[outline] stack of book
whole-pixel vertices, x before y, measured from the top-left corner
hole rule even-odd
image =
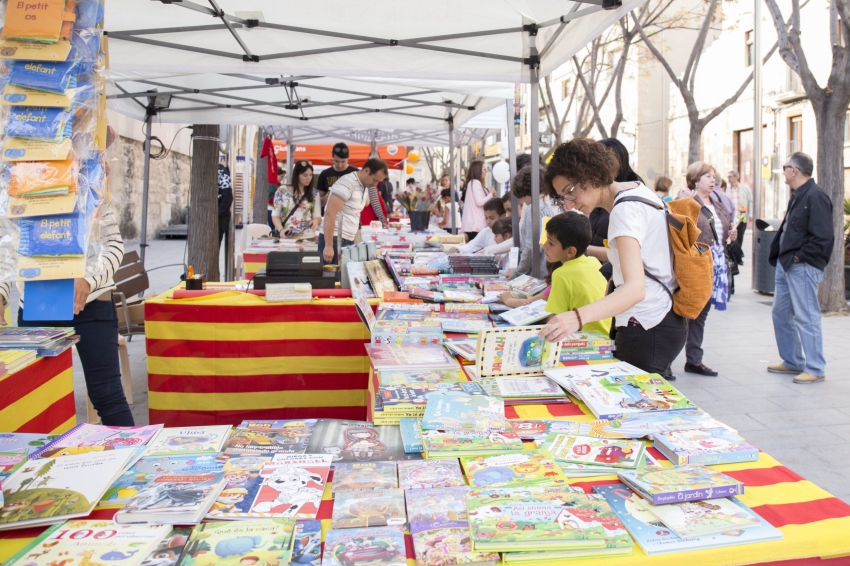
[[[0,376],[18,371],[25,367],[37,359],[36,350],[26,349],[10,349],[8,350],[0,350]]]
[[[499,268],[494,256],[477,254],[468,255],[462,254],[454,254],[448,256],[451,273],[479,275],[494,275],[499,273]]]
[[[647,455],[643,442],[636,440],[599,438],[556,433],[551,435],[541,444],[558,463],[565,474],[569,477],[583,477],[615,474],[622,469],[636,469],[647,466]],[[653,459],[652,464],[658,464]]]
[[[759,459],[759,450],[740,436],[736,431],[723,425],[716,427],[685,430],[664,430],[653,433],[653,446],[672,462],[677,465],[684,464],[695,464],[710,465],[754,461]]]
[[[538,279],[525,274],[517,277],[509,282],[509,289],[515,297],[528,299],[533,297],[544,291],[548,285],[544,280]]]
[[[0,327],[0,350],[32,350],[34,354],[40,357],[50,357],[58,355],[68,349],[79,341],[79,337],[75,335],[73,327]]]
[[[375,404],[372,421],[377,425],[398,425],[401,418],[421,418],[424,414],[428,396],[436,392],[458,392],[473,395],[486,395],[485,391],[475,382],[458,382],[456,383],[428,383],[393,385],[380,385],[375,399]]]
[[[366,344],[366,349],[369,356],[372,369],[378,372],[402,370],[458,370],[460,366],[454,357],[450,356],[442,346],[428,346],[405,344],[371,345]]]
[[[598,332],[583,332],[572,335],[561,343],[561,350],[559,359],[563,363],[586,361],[608,360],[613,359],[613,353],[615,349],[614,341],[609,338],[609,336]],[[501,316],[504,318],[504,312]]]
[[[502,398],[506,405],[537,404],[548,404],[571,403],[565,392],[552,380],[544,376],[534,377],[481,377],[473,376],[475,380],[488,395]],[[475,373],[470,367],[468,373]]]
[[[375,315],[366,297],[362,296],[356,299],[356,309],[361,319],[369,330],[372,344],[379,345],[400,344],[441,345],[443,333],[440,323],[427,317],[428,313],[421,310],[399,310],[383,309]],[[396,303],[400,304],[417,304],[415,303]]]

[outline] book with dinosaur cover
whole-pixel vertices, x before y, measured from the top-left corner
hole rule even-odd
[[[271,455],[279,453],[294,454],[303,454],[313,430],[315,419],[305,420],[273,421],[245,421],[233,430],[223,449],[226,454]]]
[[[332,529],[347,528],[391,526],[403,527],[406,523],[404,500],[404,492],[400,489],[383,489],[381,490],[357,490],[339,491],[335,493],[332,520]]]
[[[634,491],[654,505],[659,505],[689,501],[723,498],[743,494],[744,484],[721,472],[699,465],[682,465],[658,470],[624,470],[618,473],[619,478]]]
[[[403,531],[398,528],[355,528],[327,531],[322,562],[322,566],[351,566],[361,564],[368,564],[372,566],[407,566],[406,549]]]
[[[710,465],[754,461],[759,459],[759,450],[727,426],[707,429],[657,431],[653,435],[654,440],[653,445],[672,462],[677,465],[686,464],[693,464]]]
[[[423,430],[450,430],[464,432],[476,432],[480,433],[505,430],[507,421],[504,411],[504,402],[501,398],[482,395],[470,395],[458,392],[433,392],[428,397],[421,425]]]
[[[322,528],[321,521],[315,520],[297,521],[295,531],[291,563],[302,566],[321,566],[322,558]]]
[[[219,566],[245,566],[249,564],[260,566],[286,565],[290,563],[295,530],[295,519],[266,519],[237,522],[219,521],[202,523],[196,526],[187,542],[178,566],[205,566],[210,563]]]
[[[143,562],[149,553],[172,529],[167,525],[144,525],[126,526],[117,524],[107,520],[82,520],[76,519],[52,527],[34,539],[4,564],[4,566],[56,566],[68,564],[93,565],[107,563],[111,566],[137,566]]]
[[[212,472],[207,474],[189,475],[168,474],[156,476],[134,496],[115,514],[114,519],[118,524],[136,524],[140,523],[163,524],[188,524],[200,522],[225,486],[227,481],[223,472]]]
[[[546,446],[555,460],[561,462],[590,465],[600,465],[618,468],[637,468],[644,450],[643,442],[620,439],[612,439],[556,434],[547,439]]]
[[[422,459],[418,454],[405,454],[399,426],[375,426],[372,422],[329,419],[318,419],[306,450],[306,454],[330,454],[333,458],[332,463],[343,462],[389,461],[409,459]]]
[[[374,490],[399,488],[396,462],[342,462],[335,465],[333,481],[331,487],[334,494],[341,490]]]
[[[31,459],[41,458],[44,453],[57,448],[101,446],[112,448],[144,445],[161,429],[163,425],[155,425],[131,427],[115,427],[82,423],[77,425],[48,444],[30,455]]]
[[[148,443],[147,456],[158,456],[178,454],[211,454],[220,452],[224,444],[227,440],[232,427],[231,425],[213,425],[209,426],[162,428]]]
[[[426,458],[456,458],[464,456],[474,456],[503,453],[523,450],[523,444],[508,421],[505,430],[482,433],[474,433],[458,432],[450,430],[422,430],[421,435]]]
[[[543,326],[526,326],[488,329],[479,333],[477,349],[476,372],[481,377],[518,376],[542,376],[545,369],[554,367],[558,362],[559,344],[548,342],[538,335]]]
[[[404,490],[415,489],[424,489],[450,487],[465,486],[466,484],[460,465],[456,459],[446,459],[444,460],[425,460],[398,462],[398,469],[399,487]]]
[[[470,486],[478,488],[548,487],[565,486],[569,483],[558,465],[547,451],[538,449],[524,451],[519,453],[490,456],[464,457],[460,459],[463,470]]]
[[[122,506],[142,488],[146,485],[156,476],[166,474],[175,474],[184,475],[203,474],[222,470],[223,462],[217,460],[216,455],[173,455],[171,456],[149,457],[141,458],[123,472],[106,491],[100,502],[100,506],[115,507]]]

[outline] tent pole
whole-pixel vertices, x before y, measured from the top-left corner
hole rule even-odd
[[[140,259],[143,266],[145,261],[147,242],[147,225],[150,175],[150,158],[152,127],[152,120],[153,114],[151,109],[146,112],[145,127],[144,156],[143,185],[141,227],[140,242],[139,246],[140,250]]]
[[[515,128],[513,122],[513,101],[506,99],[506,127],[509,157],[510,178],[511,184],[517,173],[516,167]],[[519,211],[518,200],[511,190],[512,218],[512,228],[514,244],[515,247],[520,247],[519,218]]]
[[[287,146],[286,169],[284,183],[291,175],[293,168],[294,160],[295,146],[293,138],[292,128],[288,128],[286,137],[287,141]]]
[[[224,273],[226,281],[234,281],[235,253],[235,219],[233,213],[234,206],[232,202],[231,207],[231,214],[224,240],[225,246],[225,271]],[[236,161],[235,157],[236,145],[236,125],[230,125],[228,131],[226,161],[231,177],[231,191],[233,191]]]
[[[541,278],[540,267],[540,245],[539,245],[541,230],[540,205],[540,188],[539,177],[540,173],[539,154],[539,70],[533,66],[530,71],[531,76],[530,101],[530,119],[531,153],[532,223],[532,275],[537,278]]]
[[[452,115],[450,115],[448,119],[449,131],[449,173],[450,179],[454,179],[454,160],[453,156],[454,148],[454,128]],[[457,184],[452,189],[452,195],[450,201],[451,213],[451,234],[457,234],[456,216],[457,204],[455,197],[457,193]]]

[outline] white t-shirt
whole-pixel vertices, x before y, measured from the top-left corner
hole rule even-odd
[[[485,227],[471,241],[466,244],[458,246],[459,253],[468,254],[475,253],[485,248],[496,244],[495,237],[490,227]]]
[[[613,279],[616,287],[624,283],[617,243],[617,237],[625,236],[635,238],[640,244],[642,262],[646,271],[661,280],[671,292],[677,288],[672,262],[672,258],[665,212],[640,202],[624,202],[615,206],[611,211],[608,230],[609,258],[613,268]],[[653,279],[646,277],[646,294],[642,301],[615,318],[615,326],[626,326],[632,316],[646,329],[652,328],[661,322],[672,307],[670,295]],[[614,201],[626,196],[636,196],[662,204],[662,200],[642,183],[637,188],[621,192]]]
[[[360,181],[355,171],[339,178],[330,189],[330,195],[340,197],[344,202],[344,206],[337,217],[334,236],[338,234],[340,223],[342,221],[342,238],[346,240],[354,240],[360,225],[360,214],[368,200],[368,190]]]
[[[712,215],[713,219],[715,232],[717,235],[717,239],[722,238],[723,232],[723,224],[714,206],[709,202],[705,203],[706,208],[708,208]]]

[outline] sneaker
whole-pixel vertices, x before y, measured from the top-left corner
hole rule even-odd
[[[800,370],[790,368],[784,365],[784,363],[779,363],[777,364],[769,365],[767,369],[770,373],[786,374],[797,375],[800,373]]]
[[[816,376],[807,372],[802,372],[793,379],[793,383],[804,384],[808,384],[820,382],[825,380],[825,376]]]

